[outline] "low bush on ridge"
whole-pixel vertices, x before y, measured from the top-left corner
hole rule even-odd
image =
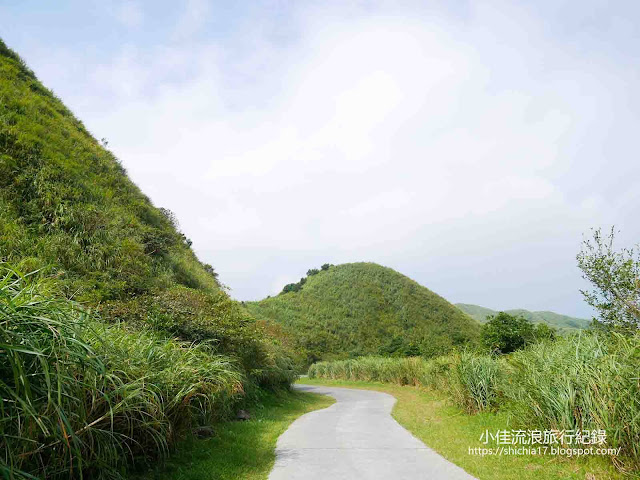
[[[605,335],[590,332],[578,334],[551,342],[541,342],[504,357],[465,352],[428,360],[420,358],[389,358],[365,357],[333,362],[319,362],[309,367],[309,377],[386,382],[404,385],[415,385],[445,391],[455,403],[470,413],[500,408],[511,412],[518,426],[540,429],[557,429],[606,430],[608,447],[621,447],[621,458],[611,458],[618,467],[631,462],[637,467],[640,462],[640,334],[625,336],[617,334]]]
[[[207,345],[180,341],[146,328],[131,331],[123,324],[104,324],[72,302],[55,295],[56,286],[49,281],[21,275],[3,264],[0,277],[0,474],[5,478],[119,478],[126,464],[139,463],[166,455],[173,441],[194,426],[208,424],[229,415],[245,396],[245,391],[257,382],[276,386],[292,376],[289,367],[274,353],[265,354],[269,361],[249,378],[237,360],[227,356],[213,354]]]

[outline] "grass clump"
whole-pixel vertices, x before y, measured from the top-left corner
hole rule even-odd
[[[0,422],[0,470],[5,478],[118,478],[126,465],[164,456],[172,443],[193,425],[210,423],[224,416],[241,397],[244,377],[238,366],[229,358],[211,355],[204,348],[169,339],[151,331],[129,331],[123,326],[101,324],[75,304],[57,296],[53,283],[26,277],[3,264],[0,276],[0,392],[2,416]]]
[[[622,457],[631,458],[637,467],[640,463],[640,336],[581,334],[550,345],[541,344],[513,354],[508,360],[513,369],[510,380],[504,387],[504,395],[510,402],[509,407],[523,424],[543,425],[551,429],[564,430],[606,430],[608,445],[615,448],[622,447]],[[614,458],[615,463],[621,463],[621,459]]]
[[[468,413],[473,413],[491,409],[497,406],[501,377],[503,369],[500,361],[496,357],[463,352],[456,357],[450,373],[450,392],[455,402],[466,409]]]

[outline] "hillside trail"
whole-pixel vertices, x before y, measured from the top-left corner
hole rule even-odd
[[[337,402],[329,408],[308,413],[297,419],[278,440],[276,450],[276,462],[268,480],[441,480],[475,480],[472,476],[427,447],[393,419],[390,414],[396,399],[392,396],[381,392],[322,386],[295,385],[296,390],[333,396]]]

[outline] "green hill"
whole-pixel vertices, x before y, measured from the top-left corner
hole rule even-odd
[[[150,326],[189,341],[206,340],[217,346],[218,353],[238,355],[249,369],[254,367],[253,350],[258,349],[256,322],[222,290],[212,266],[200,262],[191,249],[191,241],[179,231],[176,219],[169,210],[155,207],[129,178],[118,159],[94,138],[53,93],[44,87],[16,54],[0,41],[0,255],[0,261],[9,263],[24,272],[39,271],[40,275],[55,278],[58,288],[65,296],[97,308],[106,321],[124,321],[133,326]]]
[[[271,339],[239,303],[230,298],[220,284],[212,266],[201,262],[191,248],[192,242],[179,229],[177,220],[170,210],[156,207],[128,177],[120,161],[88,132],[83,125],[50,90],[46,89],[21,59],[0,40],[0,212],[0,262],[7,262],[23,272],[38,271],[40,276],[53,277],[61,294],[95,308],[108,323],[123,322],[134,328],[151,328],[186,341],[206,342],[212,351],[238,359],[247,373],[263,377],[273,347]]]
[[[556,328],[563,330],[584,329],[589,326],[590,320],[563,315],[548,311],[536,311],[534,312],[522,309],[504,310],[509,314],[522,316],[533,323],[544,323]],[[459,303],[455,305],[468,315],[481,323],[486,323],[488,316],[497,314],[497,311],[484,307],[475,305]]]
[[[326,270],[313,270],[303,283],[286,285],[284,292],[275,297],[245,304],[254,316],[280,325],[293,337],[298,347],[306,352],[309,360],[376,354],[391,355],[421,355],[432,356],[450,350],[453,346],[468,343],[476,337],[479,326],[470,318],[441,297],[407,277],[391,269],[372,263],[353,263],[330,267]]]
[[[210,268],[201,264],[190,249],[190,242],[177,229],[175,220],[169,211],[154,207],[149,200],[128,177],[120,162],[87,132],[85,128],[57,98],[41,84],[15,53],[0,43],[0,99],[0,236],[1,256],[6,260],[20,263],[27,269],[50,268],[67,290],[81,300],[101,300],[127,297],[174,285],[182,285],[204,291],[217,292],[219,288]]]

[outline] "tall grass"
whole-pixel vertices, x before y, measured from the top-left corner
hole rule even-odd
[[[44,281],[34,281],[3,264],[0,275],[0,470],[4,478],[118,478],[126,464],[165,455],[172,441],[191,425],[211,422],[227,413],[243,392],[243,376],[231,360],[209,354],[200,347],[164,338],[150,331],[129,332],[122,326],[103,326],[72,303],[55,296],[51,285]]]
[[[549,430],[606,430],[608,447],[621,447],[620,457],[612,457],[612,461],[619,467],[640,467],[640,335],[629,336],[582,333],[552,342],[538,343],[503,358],[466,352],[429,360],[418,358],[388,358],[366,357],[334,362],[322,362],[312,365],[309,370],[309,377],[387,382],[403,385],[417,385],[445,391],[455,403],[470,413],[503,408],[511,413],[517,424],[525,428]]]
[[[539,425],[554,429],[590,430],[597,429],[606,430],[608,445],[614,447],[622,447],[622,454],[640,464],[640,336],[628,337],[616,334],[609,336],[582,334],[555,343],[551,346],[543,344],[535,345],[526,350],[514,353],[509,360],[513,370],[510,381],[504,387],[504,393],[519,421],[524,424]]]
[[[392,383],[403,385],[417,385],[423,368],[423,361],[419,358],[395,358],[373,357],[359,357],[361,358],[330,362],[320,362],[312,365],[309,370],[310,377],[367,381],[376,381]]]
[[[457,356],[450,374],[450,386],[449,390],[453,399],[470,413],[491,409],[497,406],[503,369],[500,361],[494,357],[463,352]]]
[[[494,407],[498,394],[498,384],[500,377],[500,366],[497,359],[464,352],[463,353],[426,360],[419,357],[400,358],[366,357],[330,362],[321,362],[311,365],[308,372],[310,377],[364,381],[375,381],[405,385],[423,386],[445,390],[462,406],[470,412],[479,411]]]

